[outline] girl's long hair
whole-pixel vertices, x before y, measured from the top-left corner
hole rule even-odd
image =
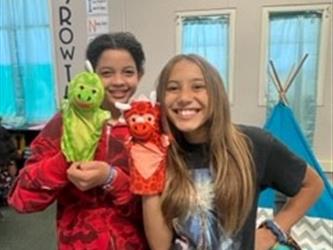
[[[197,55],[191,54],[189,55],[178,55],[172,58],[162,70],[158,79],[157,94],[157,99],[161,104],[162,112],[165,112],[164,100],[167,82],[174,65],[180,61],[185,60],[196,64],[202,71],[207,87],[209,98],[209,118],[205,125],[207,129],[208,144],[210,157],[214,179],[214,193],[215,191],[214,204],[218,217],[226,233],[233,234],[237,233],[245,222],[252,207],[255,190],[255,174],[251,152],[251,145],[247,138],[231,121],[229,104],[226,92],[224,88],[222,80],[217,70],[204,59]],[[176,129],[168,119],[166,115],[163,115],[165,128],[174,138],[171,144],[168,155],[167,178],[166,187],[162,195],[162,211],[167,223],[171,226],[173,219],[178,218],[184,219],[191,207],[191,202],[194,192],[194,186],[187,166],[184,157],[185,153],[179,142],[184,139],[182,133]]]

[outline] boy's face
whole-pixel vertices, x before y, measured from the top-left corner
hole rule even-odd
[[[141,77],[138,72],[136,67],[135,62],[131,55],[128,51],[121,49],[108,49],[103,52],[96,66],[96,72],[101,78],[104,85],[105,91],[105,95],[104,100],[102,106],[104,109],[111,110],[115,102],[127,103],[129,99],[135,92],[138,84]]]
[[[182,60],[174,65],[169,77],[166,88],[165,98],[164,102],[169,120],[173,123],[175,127],[183,133],[189,142],[196,143],[206,142],[207,138],[205,124],[208,118],[208,95],[206,83],[200,68],[195,64],[187,60]]]

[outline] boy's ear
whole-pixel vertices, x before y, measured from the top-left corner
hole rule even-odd
[[[138,72],[138,77],[140,81],[142,77],[143,77],[144,73],[143,71],[139,73]]]

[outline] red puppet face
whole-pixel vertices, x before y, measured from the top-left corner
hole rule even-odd
[[[160,133],[160,124],[159,126],[160,114],[159,105],[157,104],[153,105],[150,101],[133,101],[131,104],[131,108],[124,113],[124,116],[129,126],[130,132],[132,136],[136,139],[142,140],[144,141],[148,141],[152,135],[156,132]]]

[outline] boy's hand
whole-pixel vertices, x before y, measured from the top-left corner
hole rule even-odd
[[[82,191],[86,191],[91,189],[95,187],[103,185],[107,179],[109,175],[110,170],[110,166],[106,162],[100,161],[88,161],[86,162],[75,162],[71,164],[71,165],[67,170],[67,174],[68,178],[78,189]]]

